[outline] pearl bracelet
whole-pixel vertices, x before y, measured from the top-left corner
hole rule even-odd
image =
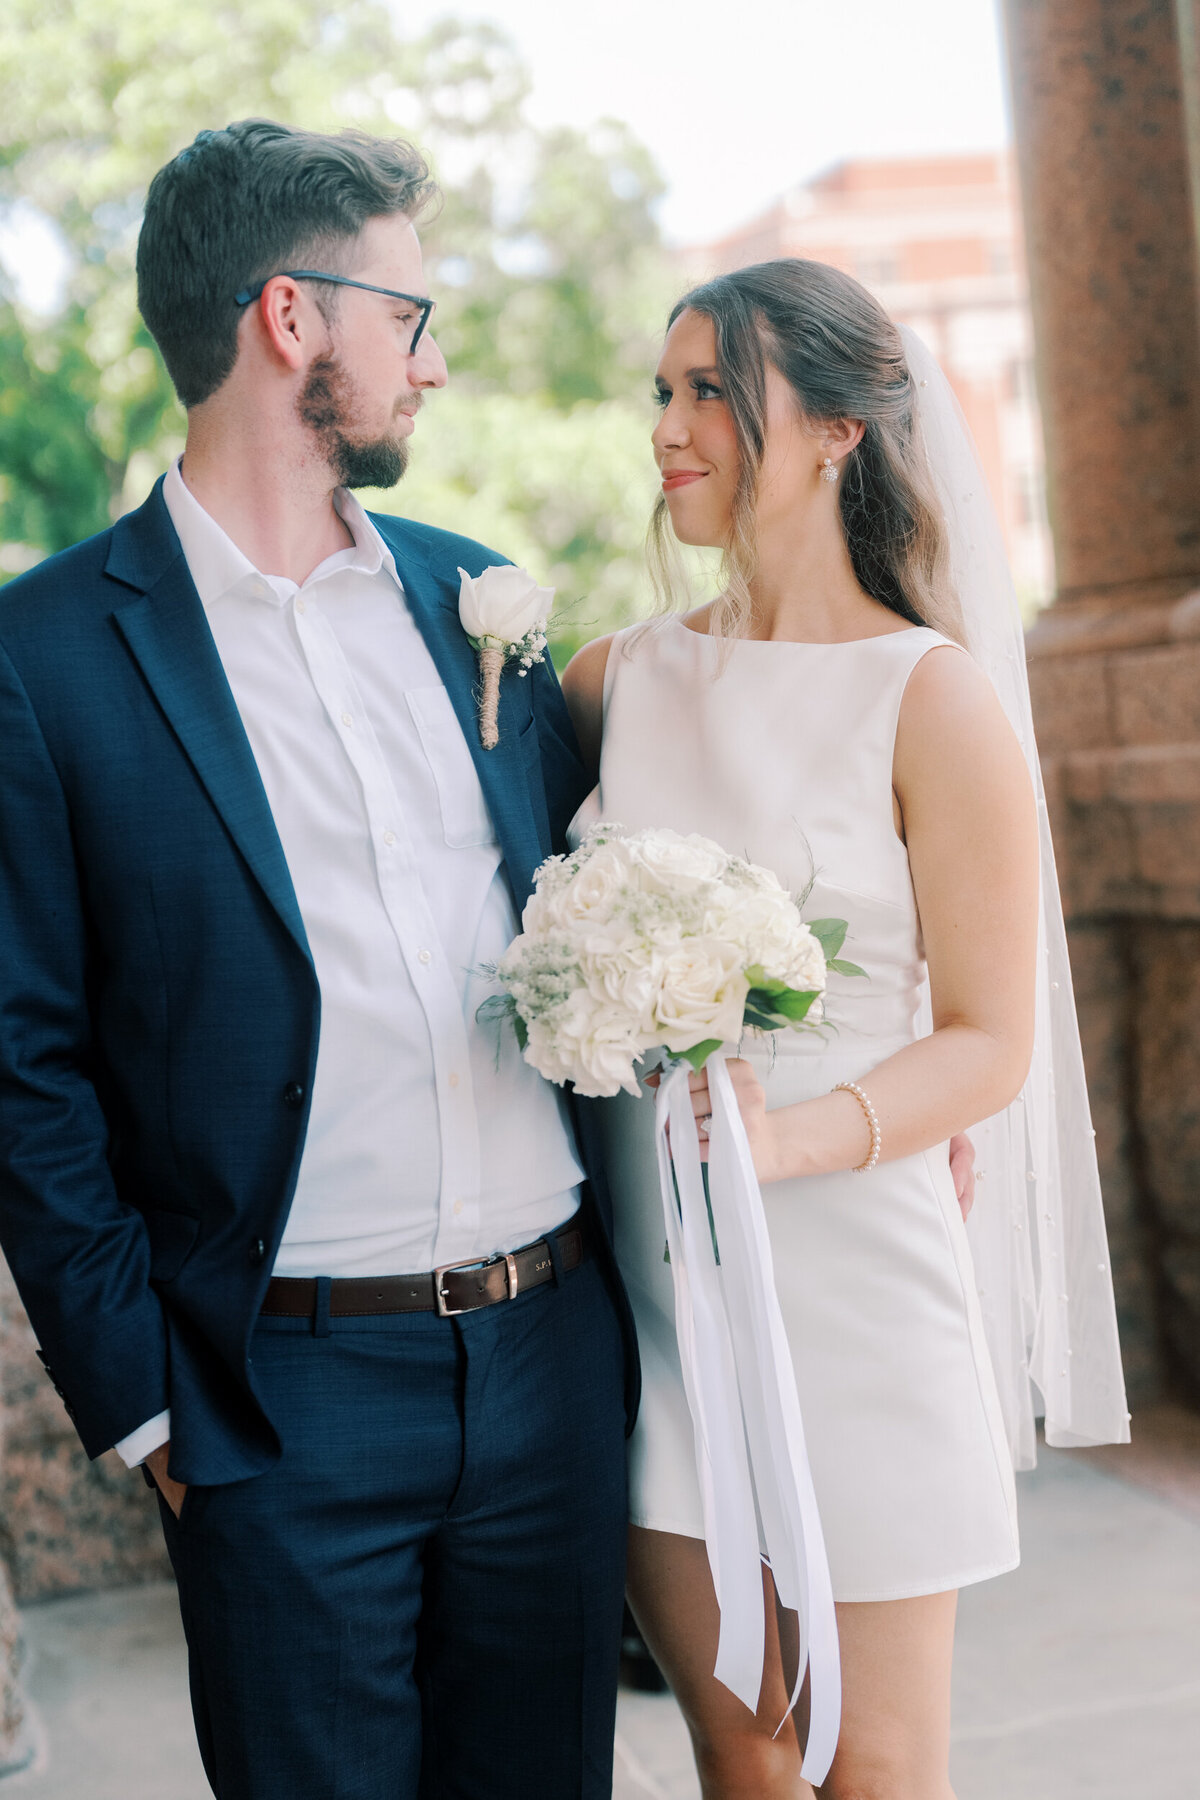
[[[861,1105],[870,1130],[871,1141],[869,1153],[865,1161],[853,1168],[853,1172],[868,1172],[874,1168],[879,1160],[882,1144],[882,1133],[874,1106],[862,1088],[854,1081],[845,1081],[835,1085],[833,1092],[846,1091],[851,1092]]]

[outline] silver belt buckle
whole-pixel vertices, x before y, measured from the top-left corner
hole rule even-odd
[[[437,1314],[441,1317],[457,1316],[469,1310],[479,1310],[472,1307],[455,1308],[448,1305],[442,1278],[449,1272],[462,1269],[483,1269],[490,1268],[501,1262],[505,1263],[508,1292],[506,1298],[513,1299],[518,1291],[518,1273],[514,1254],[509,1253],[486,1258],[470,1258],[438,1266],[433,1270]]]

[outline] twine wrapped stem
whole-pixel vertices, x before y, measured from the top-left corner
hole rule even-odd
[[[501,675],[506,661],[506,646],[498,639],[487,638],[482,641],[479,651],[479,663],[482,683],[480,695],[479,710],[481,741],[484,748],[490,750],[499,742],[498,711]]]

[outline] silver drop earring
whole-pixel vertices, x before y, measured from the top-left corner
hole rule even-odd
[[[821,480],[830,484],[837,483],[839,471],[830,457],[826,456],[819,472]]]

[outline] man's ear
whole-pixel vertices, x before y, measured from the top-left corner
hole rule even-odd
[[[319,330],[323,341],[328,329],[312,299],[291,276],[281,275],[269,280],[252,309],[251,326],[262,333],[262,342],[272,356],[292,372],[299,372],[314,352],[313,333]]]

